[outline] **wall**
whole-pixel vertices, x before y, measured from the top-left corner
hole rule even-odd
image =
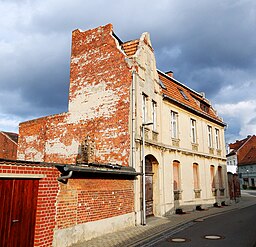
[[[88,135],[95,143],[95,150],[94,161],[101,163],[116,163],[120,165],[128,166],[130,161],[130,136],[129,131],[130,115],[130,88],[132,81],[132,74],[119,45],[117,41],[112,34],[112,25],[109,25],[86,31],[75,30],[72,34],[72,50],[70,70],[70,84],[68,112],[31,121],[20,124],[19,159],[24,159],[34,161],[59,162],[62,163],[75,163],[81,152],[81,144]]]
[[[1,131],[0,133],[0,158],[10,159],[14,159],[13,160],[17,158],[17,143],[14,142],[4,134]]]
[[[134,209],[133,180],[124,177],[107,175],[91,175],[82,173],[78,173],[65,184],[58,182],[57,178],[61,175],[54,164],[47,164],[28,162],[0,160],[0,177],[7,179],[14,178],[35,179],[39,179],[38,200],[37,207],[34,246],[56,246],[60,247],[67,246],[110,232],[130,226],[134,224]]]

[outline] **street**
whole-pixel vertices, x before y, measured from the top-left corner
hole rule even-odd
[[[256,230],[255,226],[256,218],[256,204],[247,208],[239,209],[215,216],[207,218],[205,218],[201,221],[196,221],[183,227],[183,229],[171,231],[167,233],[160,239],[155,239],[149,243],[140,246],[147,247],[151,246],[166,247],[170,246],[195,247],[205,247],[203,246],[212,247],[218,246],[225,247],[256,247]]]

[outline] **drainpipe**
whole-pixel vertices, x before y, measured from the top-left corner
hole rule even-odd
[[[71,171],[69,171],[68,175],[64,175],[57,178],[58,181],[65,183],[67,183],[68,177],[69,179],[72,175],[73,173],[72,169]]]
[[[136,86],[135,79],[136,73],[135,68],[132,72],[132,158],[131,156],[132,166],[133,168],[137,168],[135,166],[135,134],[136,128],[135,130],[136,124],[135,120],[136,118],[136,113],[135,111],[136,105],[135,84]]]

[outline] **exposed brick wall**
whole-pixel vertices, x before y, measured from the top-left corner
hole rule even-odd
[[[8,138],[7,136],[0,132],[0,158],[11,159],[15,160],[17,157],[17,144]]]
[[[116,163],[127,166],[129,165],[130,141],[129,127],[130,105],[130,88],[132,81],[132,74],[124,55],[119,46],[118,42],[112,35],[112,25],[108,25],[84,32],[75,29],[72,35],[72,50],[70,76],[69,112],[36,120],[21,124],[20,127],[19,158],[30,160],[37,160],[49,162],[74,163],[79,153],[79,147],[88,134],[95,142],[95,161],[101,163]],[[36,136],[36,141],[33,143],[33,136]]]
[[[133,212],[133,204],[134,206],[133,197],[133,181],[127,180],[107,179],[93,179],[88,178],[86,179],[75,179],[69,180],[69,184],[61,184],[61,191],[58,196],[57,211],[57,228],[66,228],[74,225],[121,215],[124,214]]]
[[[98,177],[94,173],[94,178],[82,173],[79,178],[75,177],[69,179],[67,184],[63,184],[57,181],[61,173],[53,166],[49,165],[44,165],[22,162],[0,161],[0,173],[11,174],[44,174],[46,177],[39,180],[38,196],[36,218],[34,246],[52,246],[54,230],[62,229],[84,223],[98,220],[121,215],[133,212],[134,209],[133,180],[128,180],[120,177],[112,178],[105,176]]]

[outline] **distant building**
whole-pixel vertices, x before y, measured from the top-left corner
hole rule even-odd
[[[244,187],[244,188],[249,187],[255,187],[256,173],[256,137],[255,135],[251,136],[250,135],[245,138],[246,139],[238,140],[234,143],[229,144],[230,151],[227,155],[227,165],[228,171],[235,173],[238,173],[240,180],[240,185]]]
[[[18,134],[9,132],[8,132],[0,131],[0,158],[15,160],[17,157],[18,136]]]
[[[123,42],[115,35],[111,24],[86,31],[76,30],[72,32],[72,47],[68,112],[45,117],[21,123],[19,132],[20,136],[18,152],[18,159],[34,162],[48,162],[66,164],[72,164],[73,173],[83,170],[90,165],[99,166],[114,167],[116,173],[123,167],[135,169],[140,175],[145,174],[145,182],[141,176],[135,180],[129,178],[127,174],[123,175],[126,180],[105,180],[88,173],[84,179],[82,176],[70,177],[66,185],[60,184],[61,192],[56,195],[56,213],[54,229],[54,243],[60,238],[68,244],[75,239],[82,241],[91,237],[86,235],[87,229],[94,229],[94,237],[105,232],[106,223],[113,227],[108,231],[113,231],[129,225],[144,223],[143,215],[162,216],[173,213],[177,210],[191,210],[199,206],[206,207],[228,200],[226,157],[224,139],[224,123],[203,94],[196,92],[174,78],[172,72],[165,73],[157,69],[154,51],[148,33],[143,33],[139,39],[127,42]],[[117,210],[113,210],[112,203]],[[86,192],[90,189],[90,195]],[[144,209],[144,198],[146,203]]]

